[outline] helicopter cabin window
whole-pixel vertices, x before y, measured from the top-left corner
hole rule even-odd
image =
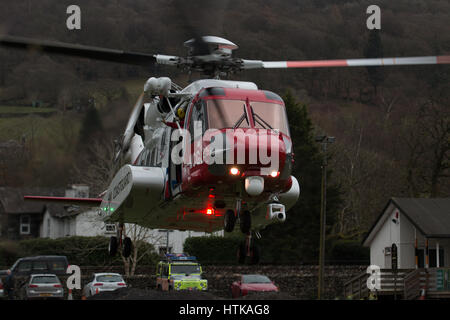
[[[250,105],[255,125],[256,128],[265,129],[278,129],[282,133],[289,136],[289,131],[287,122],[287,118],[284,106],[279,104],[274,103],[258,102],[251,102]]]
[[[205,119],[204,112],[205,114],[204,101],[202,100],[198,100],[192,108],[189,126],[189,130],[191,137],[191,141],[192,141],[197,138],[199,138],[194,136],[195,133],[199,134],[203,134],[206,128],[205,127]],[[194,131],[194,127],[196,124],[197,126],[201,125],[201,130],[197,130],[197,132]]]
[[[248,118],[245,101],[239,100],[227,100],[219,99],[217,100],[208,100],[207,106],[208,122],[208,128],[222,129],[225,128],[250,128],[250,124]]]
[[[245,101],[239,100],[209,100],[207,109],[208,121],[208,127],[220,129],[225,128],[250,128],[248,112]],[[275,103],[260,102],[250,101],[250,108],[251,114],[256,128],[261,129],[276,129],[284,134],[289,136],[289,132],[286,113],[283,105]]]

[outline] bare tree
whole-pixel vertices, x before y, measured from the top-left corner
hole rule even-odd
[[[448,106],[441,105],[433,101],[428,101],[420,106],[408,126],[404,136],[404,140],[409,150],[409,156],[407,169],[410,188],[410,194],[413,196],[421,196],[436,197],[446,194],[441,189],[448,187],[450,175],[450,111]]]
[[[145,257],[152,253],[152,252],[157,244],[158,246],[161,242],[163,237],[157,233],[153,232],[153,230],[147,228],[136,224],[125,224],[126,234],[131,240],[133,244],[133,249],[130,257],[126,258],[122,255],[122,260],[124,264],[124,268],[126,276],[131,276],[135,274],[136,268],[140,261]],[[150,244],[151,246],[147,245]]]

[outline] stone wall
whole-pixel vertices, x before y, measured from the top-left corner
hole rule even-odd
[[[263,274],[269,277],[280,288],[280,292],[283,292],[298,299],[317,299],[318,266],[272,266],[268,265],[260,266],[203,266],[204,276],[208,281],[209,292],[221,298],[231,298],[230,287],[232,282],[236,280],[240,274]],[[326,266],[324,271],[325,275],[324,282],[324,297],[327,299],[343,299],[343,286],[345,282],[365,271],[368,266]],[[148,267],[142,266],[137,269],[139,274],[131,277],[124,277],[129,287],[144,289],[151,289],[155,288],[156,279],[154,273],[154,267]],[[123,274],[123,268],[118,267],[82,267],[82,287],[92,279],[92,274],[96,272],[117,272]],[[74,299],[81,299],[81,290],[74,290],[73,295]],[[59,277],[63,284],[65,284],[67,277]]]

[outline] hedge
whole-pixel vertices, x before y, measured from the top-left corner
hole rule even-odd
[[[187,238],[184,244],[184,252],[197,257],[198,261],[202,264],[237,264],[237,249],[242,240],[240,237],[234,236],[227,237],[207,236],[202,237],[193,237]]]
[[[350,265],[361,265],[370,263],[370,249],[362,246],[360,241],[356,240],[336,240],[332,245],[329,255],[329,262],[335,265],[341,264]]]
[[[42,238],[23,240],[16,242],[4,242],[0,243],[0,266],[11,266],[19,257],[42,255],[63,255],[67,256],[69,263],[83,266],[99,266],[124,265],[119,254],[113,258],[109,256],[108,251],[109,238],[100,236],[96,237],[68,237],[56,239]],[[144,247],[152,252],[139,261],[139,265],[155,265],[157,257],[151,244],[146,243]]]

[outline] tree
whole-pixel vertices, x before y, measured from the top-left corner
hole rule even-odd
[[[298,179],[301,187],[301,196],[293,208],[288,211],[286,221],[282,224],[269,225],[264,231],[261,241],[264,249],[262,253],[262,261],[282,263],[311,262],[317,261],[318,255],[320,228],[321,184],[321,171],[322,157],[314,141],[312,124],[309,118],[306,105],[297,102],[292,93],[287,92],[284,97],[287,112],[290,124],[290,129],[295,157],[295,161],[292,174]],[[333,224],[337,208],[340,202],[338,189],[334,186],[327,185],[327,222],[329,226]],[[331,175],[331,169],[327,174]]]
[[[450,113],[448,106],[439,104],[433,101],[429,101],[420,106],[411,122],[404,138],[409,150],[409,157],[407,167],[408,184],[410,188],[410,192],[411,196],[416,196],[435,197],[447,195],[450,175]]]
[[[380,31],[376,29],[369,31],[368,41],[364,51],[365,58],[383,58],[383,48],[380,35]],[[367,67],[368,78],[374,89],[376,96],[377,94],[377,89],[379,85],[383,82],[385,77],[384,70],[379,67]]]
[[[156,253],[154,249],[156,245],[161,243],[163,237],[156,232],[152,230],[137,224],[125,224],[126,231],[126,235],[132,240],[133,248],[131,254],[127,259],[122,254],[121,256],[124,266],[125,273],[127,276],[131,276],[135,274],[136,268],[140,261],[147,257],[156,258]]]

